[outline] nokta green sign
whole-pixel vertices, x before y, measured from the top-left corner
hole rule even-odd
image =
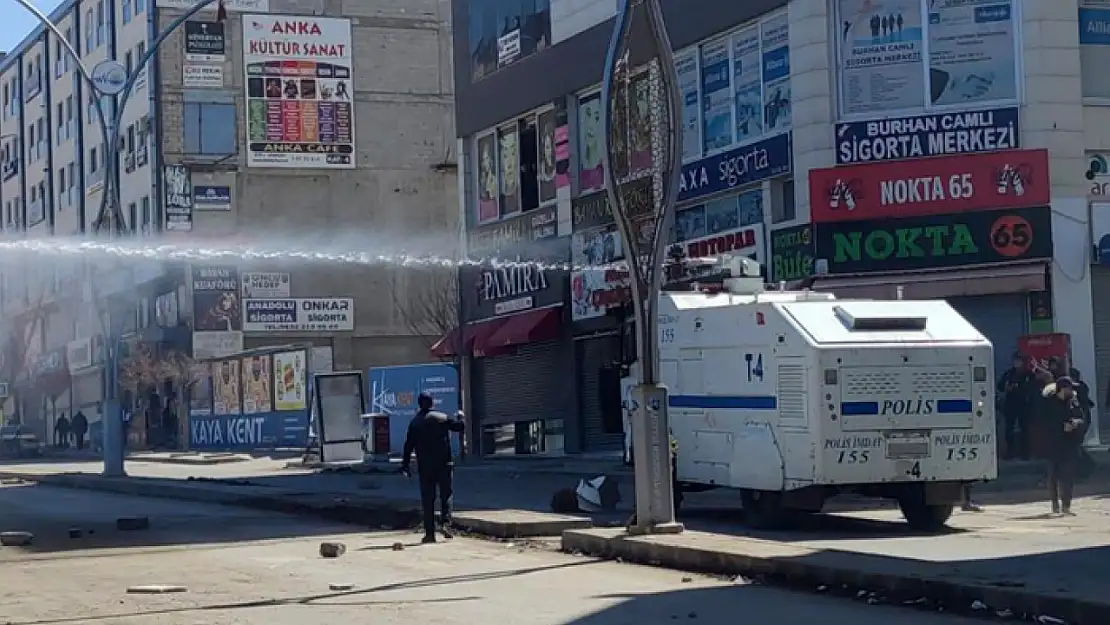
[[[970,265],[1051,258],[1052,253],[1051,214],[1048,206],[1022,209],[980,212],[910,218],[823,223],[816,226],[816,240],[817,258],[827,260],[829,274],[848,274],[956,267]]]
[[[781,281],[793,282],[812,276],[815,262],[815,251],[813,235],[813,225],[805,224],[800,226],[790,227],[772,231],[770,237],[771,247],[770,280],[774,283]]]

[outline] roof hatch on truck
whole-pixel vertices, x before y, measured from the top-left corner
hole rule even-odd
[[[883,306],[881,302],[844,302],[832,307],[838,320],[850,331],[924,331],[927,324],[927,316],[911,316],[898,312],[889,306]]]

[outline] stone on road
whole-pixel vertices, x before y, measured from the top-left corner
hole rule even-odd
[[[194,625],[201,622],[246,625],[302,625],[306,623],[373,622],[377,625],[472,625],[476,623],[511,622],[515,625],[608,625],[696,620],[704,624],[734,625],[738,618],[752,624],[809,625],[816,623],[850,623],[854,625],[970,625],[979,621],[928,612],[767,588],[664,570],[568,556],[550,550],[461,538],[436,545],[420,546],[417,532],[366,532],[357,528],[234,508],[53,489],[31,485],[0,488],[3,522],[35,532],[34,547],[0,550],[0,566],[10,572],[0,585],[0,612],[11,625],[46,623],[137,625]],[[148,516],[152,521],[150,532],[96,532],[83,542],[68,539],[69,527],[111,527],[120,515]],[[189,593],[124,594],[122,588],[150,584],[152,579],[187,586]],[[346,557],[322,561],[317,553],[320,541],[339,542],[349,547]],[[355,587],[350,591],[328,590],[338,580]],[[411,548],[394,552],[397,541]]]

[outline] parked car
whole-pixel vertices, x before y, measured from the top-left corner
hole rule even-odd
[[[43,456],[45,450],[45,445],[29,427],[23,425],[16,424],[0,426],[0,457],[19,458]]]

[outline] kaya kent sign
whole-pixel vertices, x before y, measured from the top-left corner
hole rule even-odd
[[[909,161],[877,163],[812,170],[809,175],[811,215],[814,223],[966,213],[972,211],[1048,206],[1050,199],[1048,157],[1047,150],[1016,150],[968,155],[946,156]]]
[[[816,257],[827,261],[829,274],[851,274],[926,269],[1051,258],[1052,253],[1051,214],[1048,206],[1013,210],[968,213],[956,216],[943,215],[893,220],[849,221],[816,225]]]

